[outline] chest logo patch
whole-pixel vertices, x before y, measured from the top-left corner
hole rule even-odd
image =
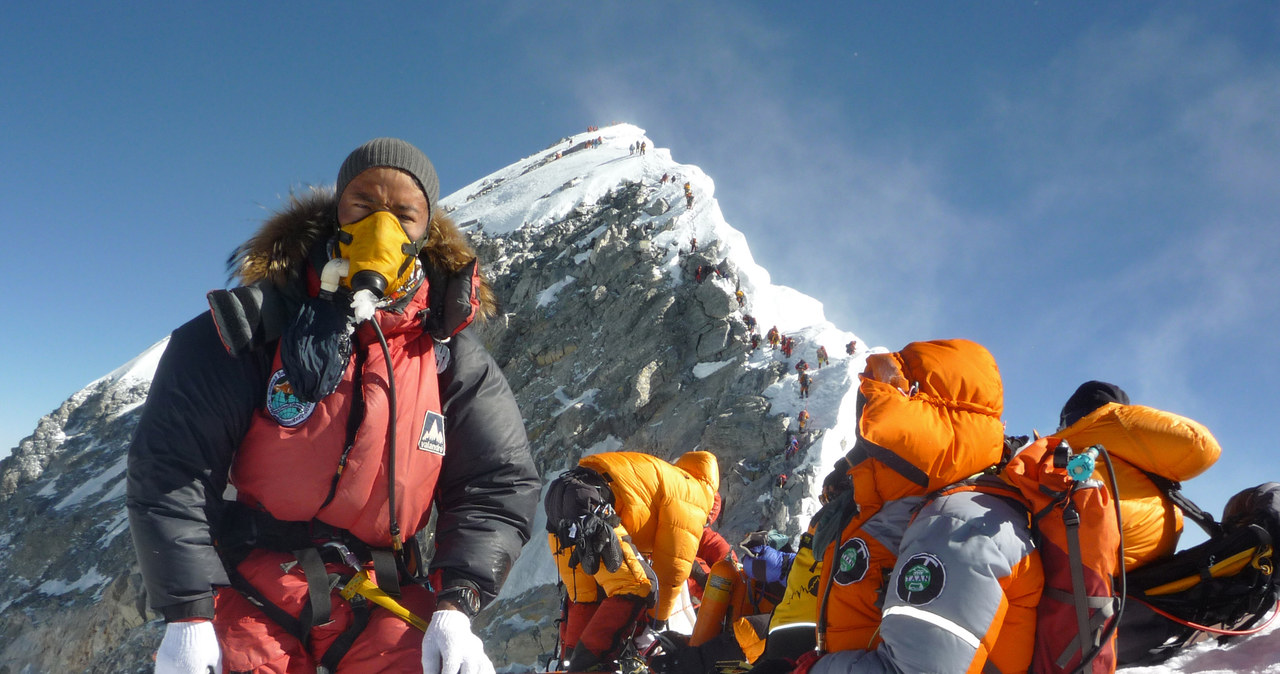
[[[445,418],[439,413],[432,411],[428,411],[424,419],[421,433],[418,443],[418,449],[442,456],[445,454]]]
[[[867,545],[862,538],[853,538],[842,545],[837,555],[838,566],[834,578],[834,582],[840,585],[846,585],[861,581],[865,576],[868,570],[870,553]]]
[[[928,604],[940,595],[945,585],[945,569],[943,563],[934,555],[927,553],[917,553],[911,557],[902,565],[896,586],[898,598],[907,603],[918,606]]]
[[[284,370],[280,369],[272,374],[267,388],[266,405],[266,411],[276,422],[285,427],[295,427],[306,421],[313,413],[316,407],[316,403],[303,401],[296,396]]]

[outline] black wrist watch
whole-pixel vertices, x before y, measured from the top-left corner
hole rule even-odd
[[[456,605],[458,609],[470,618],[474,618],[480,609],[480,598],[478,592],[474,589],[464,585],[442,589],[436,596],[437,602],[446,599]]]

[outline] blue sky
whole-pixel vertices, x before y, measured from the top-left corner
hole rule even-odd
[[[127,361],[205,307],[204,293],[225,283],[225,257],[292,188],[332,182],[344,154],[369,137],[395,134],[416,143],[434,160],[445,194],[594,123],[634,122],[679,162],[698,164],[715,180],[720,207],[776,281],[817,297],[835,324],[891,349],[917,339],[967,336],[993,350],[1006,380],[1006,416],[1011,432],[1052,431],[1061,404],[1080,382],[1095,378],[1118,382],[1138,401],[1207,423],[1225,447],[1223,460],[1188,490],[1215,511],[1233,490],[1280,476],[1272,457],[1273,384],[1280,370],[1280,6],[1272,2],[989,2],[692,3],[379,3],[24,3],[0,22],[0,178],[9,292],[2,294],[0,446],[12,447],[67,396]]]

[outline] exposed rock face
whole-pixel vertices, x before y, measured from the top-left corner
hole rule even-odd
[[[676,222],[671,205],[655,196],[653,187],[623,182],[595,203],[580,205],[552,224],[493,237],[473,226],[471,236],[500,300],[502,316],[477,328],[507,375],[522,410],[540,470],[548,476],[573,464],[587,451],[604,444],[673,459],[687,450],[704,449],[719,455],[725,508],[720,530],[730,542],[759,527],[791,530],[796,502],[809,491],[810,476],[797,476],[783,488],[774,488],[788,419],[774,412],[764,392],[786,374],[785,366],[746,368],[747,332],[734,296],[734,270],[712,240],[677,256],[653,243],[653,237]],[[0,470],[0,671],[148,671],[163,625],[140,614],[142,598],[123,505],[126,452],[148,382],[108,382],[80,393],[42,421]],[[489,606],[474,623],[498,669],[540,667],[554,646],[559,600],[555,584],[543,584]],[[526,551],[546,545],[544,531],[536,530]],[[482,193],[495,188],[499,181],[483,185]]]
[[[123,507],[126,449],[149,385],[144,381],[103,381],[73,396],[56,411],[41,420],[34,435],[23,440],[15,452],[0,465],[0,522],[4,523],[0,529],[0,671],[131,671],[145,664],[139,655],[154,648],[156,629],[147,629],[139,609],[141,586]]]

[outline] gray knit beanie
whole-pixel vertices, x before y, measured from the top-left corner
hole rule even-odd
[[[402,170],[413,176],[421,188],[428,202],[428,217],[434,211],[439,195],[439,183],[437,174],[430,160],[418,149],[409,143],[399,139],[383,137],[370,140],[353,151],[343,163],[339,171],[337,181],[337,195],[339,199],[350,181],[365,170],[375,167],[388,167]]]

